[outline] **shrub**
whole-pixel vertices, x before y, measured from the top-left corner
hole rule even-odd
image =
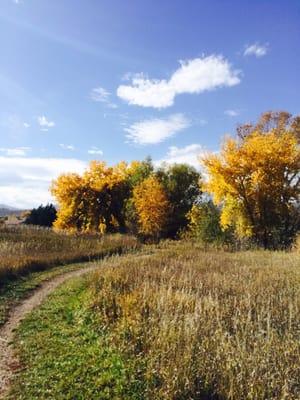
[[[220,209],[214,205],[212,201],[208,201],[201,203],[195,204],[190,211],[187,216],[189,221],[189,226],[188,226],[191,236],[195,238],[204,243],[208,243],[223,244],[231,242],[233,238],[233,235],[230,229],[222,230],[220,223]]]
[[[53,204],[49,204],[45,206],[41,205],[37,208],[32,209],[27,216],[24,222],[24,224],[31,225],[36,225],[46,227],[52,227],[53,224],[56,219],[57,215],[57,213],[56,209]]]

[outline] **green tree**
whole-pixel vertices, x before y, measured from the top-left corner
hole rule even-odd
[[[141,161],[133,161],[128,165],[127,174],[127,181],[131,189],[131,190],[137,185],[147,178],[152,174],[153,174],[154,169],[152,161],[150,157],[147,157],[145,160]]]
[[[53,204],[48,204],[45,206],[41,205],[37,208],[32,209],[27,216],[24,222],[24,224],[31,225],[35,225],[47,227],[52,227],[53,224],[56,219],[57,215],[57,213],[56,209]]]
[[[223,230],[220,223],[220,218],[221,212],[219,208],[210,200],[208,201],[199,203],[193,205],[190,211],[187,216],[189,223],[188,228],[193,237],[204,243],[213,243],[222,244],[228,242],[232,239],[232,234],[230,230]]]
[[[188,221],[187,215],[196,201],[200,197],[201,193],[200,185],[201,177],[200,173],[196,171],[196,169],[189,165],[185,164],[175,164],[171,165],[165,165],[158,169],[156,173],[157,177],[164,187],[171,207],[169,217],[166,228],[166,235],[169,237],[175,237],[183,230],[187,227]]]

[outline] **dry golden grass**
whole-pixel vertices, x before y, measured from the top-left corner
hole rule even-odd
[[[74,235],[61,233],[57,233],[49,229],[21,226],[13,228],[3,227],[0,228],[0,286],[8,278],[14,277],[34,271],[45,269],[54,265],[79,261],[84,261],[132,249],[138,246],[136,239],[130,236],[116,234],[112,235],[102,236],[89,234],[83,235]]]
[[[282,399],[294,400],[300,397],[300,255],[291,253],[258,251],[234,253],[218,251],[205,251],[190,243],[160,245],[159,251],[146,250],[151,254],[131,255],[109,260],[90,282],[94,300],[92,306],[98,315],[101,328],[110,338],[110,344],[127,357],[128,361],[135,364],[136,375],[129,378],[143,388],[139,398],[152,400],[217,399],[241,400]]]

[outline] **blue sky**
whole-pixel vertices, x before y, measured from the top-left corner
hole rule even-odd
[[[225,134],[233,134],[238,123],[256,120],[262,111],[283,109],[299,115],[300,27],[300,0],[215,1],[143,0],[1,0],[0,19],[0,138],[0,202],[20,207],[31,207],[50,200],[48,189],[50,181],[63,171],[82,171],[91,159],[102,159],[111,164],[123,160],[141,159],[149,155],[157,162],[185,161],[195,165],[197,155],[204,151],[216,151]]]

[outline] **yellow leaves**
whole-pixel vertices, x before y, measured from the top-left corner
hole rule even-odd
[[[98,228],[98,229],[101,234],[105,234],[107,229],[106,225],[103,218],[101,218],[100,221]]]
[[[262,132],[256,130],[240,141],[230,138],[226,139],[219,155],[214,154],[206,156],[203,160],[209,179],[204,188],[213,195],[215,203],[224,205],[221,216],[221,223],[223,227],[234,225],[240,236],[248,236],[252,234],[259,224],[266,224],[265,220],[270,213],[266,208],[272,208],[272,212],[276,213],[280,207],[283,199],[288,203],[299,198],[299,184],[295,184],[291,176],[297,175],[300,168],[300,154],[296,138],[291,132],[281,132],[280,136],[276,131]]]
[[[125,225],[124,208],[124,203],[131,195],[133,186],[144,180],[144,176],[151,170],[151,163],[135,161],[128,165],[127,163],[121,162],[114,166],[108,166],[105,162],[99,161],[92,161],[87,169],[82,176],[75,174],[67,174],[61,175],[58,179],[53,182],[51,190],[57,201],[58,205],[58,216],[55,225],[56,229],[88,231],[98,231],[102,233],[123,230]],[[148,217],[142,212],[143,225],[146,232],[151,233],[160,231],[162,226],[165,222],[164,216],[162,211],[165,206],[165,195],[158,182],[149,180],[148,185],[151,181],[149,196],[146,196],[148,204]],[[132,177],[136,178],[130,181]]]
[[[123,182],[126,178],[126,170],[127,164],[124,162],[122,162],[113,167],[108,167],[105,162],[93,161],[90,164],[89,169],[85,171],[83,178],[86,183],[94,190],[101,191],[106,188],[111,189],[115,186]]]
[[[142,166],[142,162],[140,161],[135,160],[133,161],[129,164],[127,168],[127,172],[129,175],[133,174]]]
[[[241,203],[236,199],[230,196],[227,196],[221,213],[220,222],[222,229],[227,230],[230,226],[234,225],[237,236],[241,238],[246,237],[251,237],[253,233],[253,229],[248,220],[246,216],[243,208]]]
[[[198,224],[198,221],[201,219],[202,215],[200,208],[195,204],[194,204],[191,209],[189,213],[188,214],[189,226],[190,228]]]
[[[69,197],[70,193],[75,191],[81,188],[82,186],[82,178],[77,174],[73,173],[69,173],[67,174],[63,174],[58,177],[57,180],[53,181],[53,182],[50,189],[53,196],[55,196],[58,202],[62,201],[62,202],[66,201]]]
[[[146,179],[140,184],[133,189],[133,203],[138,215],[138,219],[140,227],[140,233],[154,237],[159,235],[166,223],[170,207],[167,197],[161,184],[155,177],[151,176]]]
[[[119,224],[115,215],[117,211],[113,209],[113,200],[118,201],[127,175],[127,164],[122,162],[112,167],[107,166],[105,162],[92,161],[87,169],[82,176],[75,174],[64,174],[54,181],[51,188],[51,192],[55,197],[59,206],[57,219],[55,225],[55,229],[90,231],[97,231],[104,233],[107,229],[108,225],[115,229]]]

